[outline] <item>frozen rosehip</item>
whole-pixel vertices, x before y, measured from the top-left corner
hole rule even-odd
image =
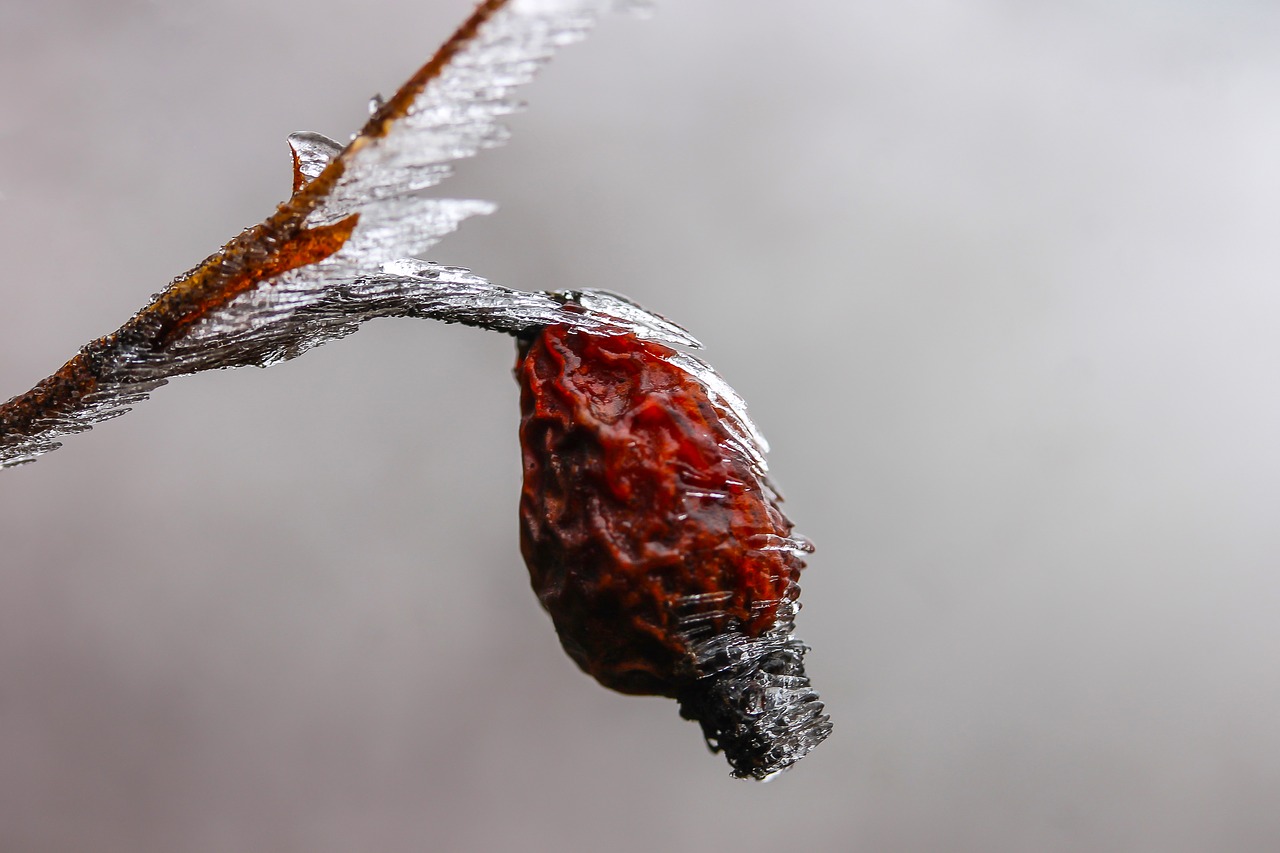
[[[812,549],[793,533],[767,480],[760,444],[735,395],[708,367],[686,355],[627,333],[605,335],[550,325],[522,343],[516,373],[521,389],[524,482],[520,509],[522,550],[535,591],[552,617],[566,652],[586,671],[606,686],[625,693],[666,695],[679,700],[683,716],[700,721],[711,748],[724,751],[737,776],[766,778],[794,763],[830,733],[830,724],[803,671],[804,646],[792,636],[802,552]]]

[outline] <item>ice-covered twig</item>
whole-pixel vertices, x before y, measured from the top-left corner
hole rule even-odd
[[[87,345],[51,377],[0,406],[0,467],[27,462],[59,446],[59,438],[120,414],[171,377],[216,368],[273,364],[355,330],[366,319],[388,316],[414,316],[464,323],[510,333],[554,322],[589,328],[621,328],[651,339],[690,346],[697,342],[677,327],[619,297],[589,290],[570,304],[550,294],[533,294],[499,287],[470,272],[413,260],[468,217],[493,211],[490,202],[431,197],[424,193],[449,175],[451,162],[504,142],[507,133],[498,121],[521,106],[512,96],[559,47],[581,39],[605,10],[623,4],[609,0],[485,0],[425,66],[376,110],[360,133],[345,147],[316,134],[296,134],[289,139],[294,153],[294,193],[270,218],[238,235],[219,251],[177,279],[118,330]]]

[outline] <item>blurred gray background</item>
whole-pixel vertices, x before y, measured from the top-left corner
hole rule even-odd
[[[735,782],[671,701],[614,696],[576,671],[530,591],[517,548],[517,399],[509,339],[421,321],[384,321],[281,367],[190,376],[34,465],[0,473],[0,850],[10,851],[287,851],[1264,850],[1280,845],[1280,526],[1280,336],[1280,6],[1243,0],[1101,3],[668,0],[650,21],[613,17],[587,42],[564,53],[531,89],[512,144],[465,164],[444,194],[498,200],[499,213],[467,224],[432,254],[518,288],[615,288],[687,325],[752,406],[795,521],[820,546],[805,576],[800,635],[813,645],[808,668],[837,725],[831,740],[770,785]],[[468,1],[6,0],[0,6],[0,396],[23,391],[288,194],[287,133],[305,128],[343,138],[363,122],[369,95],[394,91],[469,11]]]

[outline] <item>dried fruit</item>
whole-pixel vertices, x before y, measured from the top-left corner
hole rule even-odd
[[[553,619],[565,649],[581,668],[606,686],[625,693],[676,697],[686,718],[699,720],[711,748],[724,751],[737,776],[766,778],[794,763],[830,733],[830,724],[803,671],[804,646],[792,636],[802,552],[812,550],[778,508],[752,428],[727,387],[704,364],[664,346],[624,334],[598,334],[550,325],[522,343],[516,373],[522,387],[523,494],[520,507],[522,551],[536,592]]]

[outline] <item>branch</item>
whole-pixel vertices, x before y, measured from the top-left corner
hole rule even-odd
[[[423,192],[450,175],[450,163],[503,143],[508,133],[497,121],[521,107],[512,95],[561,47],[581,39],[605,10],[620,4],[602,0],[486,0],[423,67],[378,109],[346,148],[318,134],[293,134],[294,193],[272,216],[229,241],[222,249],[177,279],[115,332],[88,343],[57,372],[0,407],[0,468],[25,463],[60,446],[59,438],[122,414],[172,377],[217,368],[268,366],[350,333],[369,318],[392,316],[425,317],[517,334],[553,322],[586,329],[619,329],[664,342],[696,347],[696,341],[680,328],[614,295],[589,291],[567,308],[564,295],[526,293],[497,286],[468,271],[413,260],[468,217],[493,211],[490,202],[427,197]]]

